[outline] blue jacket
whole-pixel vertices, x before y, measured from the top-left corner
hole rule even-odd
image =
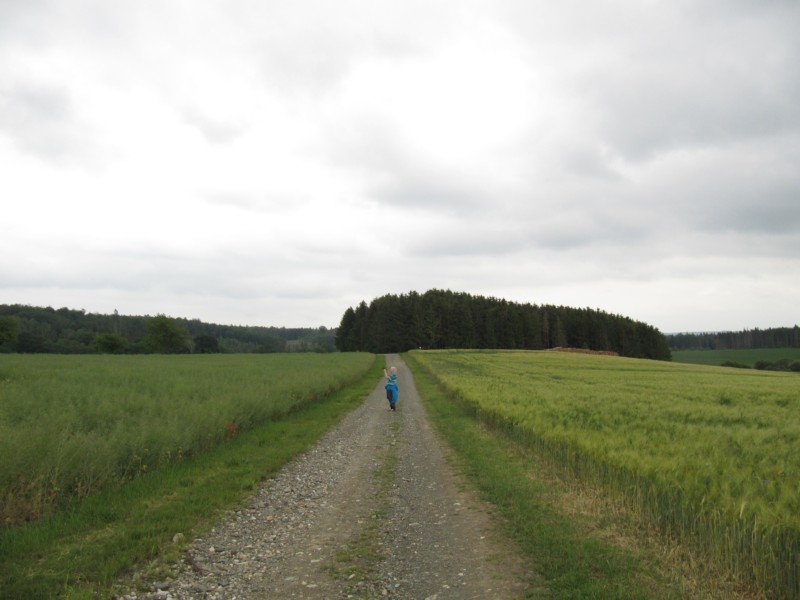
[[[388,380],[385,386],[386,389],[392,389],[396,390],[398,389],[397,380],[397,375],[393,373],[388,376]]]

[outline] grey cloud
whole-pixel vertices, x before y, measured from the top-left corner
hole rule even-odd
[[[445,5],[438,7],[418,0],[413,0],[388,7],[365,0],[349,0],[335,4],[320,0],[304,0],[290,5],[240,3],[237,18],[257,23],[256,34],[245,43],[260,66],[260,73],[268,87],[280,88],[284,93],[318,97],[335,89],[338,84],[364,56],[383,56],[395,58],[419,54],[438,44],[441,37],[453,24],[453,16]]]
[[[282,279],[271,291],[271,295],[276,298],[294,300],[321,300],[329,297],[336,292],[334,288],[326,282],[312,281],[301,279],[294,280],[288,279]]]
[[[112,5],[101,0],[80,0],[67,7],[57,0],[4,0],[0,5],[0,28],[5,27],[10,31],[16,31],[26,36],[36,31],[47,32],[50,38],[59,31],[53,26],[61,24],[60,30],[67,28],[83,33],[92,32],[99,33],[108,29],[113,22],[121,23],[117,17],[125,7]]]
[[[35,264],[28,262],[0,264],[2,274],[0,287],[11,289],[17,288],[36,289],[60,288],[66,290],[115,290],[119,293],[159,293],[163,291],[178,294],[192,294],[236,298],[257,298],[262,292],[263,287],[260,274],[264,269],[263,264],[255,265],[256,259],[252,256],[181,251],[139,243],[138,248],[96,248],[71,243],[63,244],[55,243],[42,243],[39,250],[47,253],[48,259]]]
[[[779,135],[800,129],[800,104],[795,100],[800,92],[800,39],[794,33],[800,20],[800,4],[773,2],[768,9],[752,2],[728,3],[672,3],[644,9],[640,4],[622,2],[612,16],[603,5],[585,10],[588,16],[580,17],[569,3],[556,17],[539,7],[526,21],[546,22],[548,17],[555,19],[561,36],[530,37],[534,55],[552,54],[560,68],[553,80],[582,105],[584,136],[596,135],[616,153],[630,160],[647,160],[660,153],[680,147],[726,144],[739,139]],[[510,26],[525,28],[526,19],[520,19]]]
[[[267,194],[259,192],[241,191],[232,189],[205,192],[203,196],[204,200],[211,205],[228,208],[232,208],[246,212],[261,213],[277,213],[309,203],[309,199],[305,195],[288,193],[282,194]]]
[[[582,179],[599,180],[604,180],[612,182],[620,182],[625,178],[614,165],[614,158],[600,148],[586,145],[588,146],[563,149],[560,157],[561,165],[566,175]]]
[[[4,131],[21,150],[43,158],[71,162],[76,158],[83,159],[91,154],[93,144],[92,137],[86,127],[82,125],[76,116],[71,96],[68,90],[60,86],[18,82],[0,89],[0,131]]]
[[[206,201],[214,205],[239,209],[245,211],[257,211],[259,207],[258,199],[254,195],[245,193],[239,193],[231,191],[222,191],[218,192],[209,192],[205,194]]]
[[[41,41],[41,34],[46,16],[51,8],[51,0],[4,0],[0,5],[0,32],[2,32],[2,38],[6,40],[10,37],[18,39],[27,39],[33,41]]]
[[[696,153],[689,152],[681,154],[674,162],[666,161],[663,172],[651,176],[636,189],[650,202],[654,216],[663,230],[674,229],[674,234],[715,237],[738,234],[769,236],[755,248],[744,244],[737,252],[761,253],[770,251],[783,254],[788,237],[800,241],[800,175],[796,167],[797,144],[789,137],[785,143],[752,143],[744,142],[721,149],[714,149]]]
[[[651,232],[652,224],[641,223],[610,211],[604,211],[602,205],[587,204],[583,206],[573,204],[554,211],[539,207],[511,212],[493,211],[491,206],[486,207],[481,220],[456,218],[436,224],[421,224],[419,230],[408,232],[400,246],[411,256],[424,257],[459,257],[506,258],[540,252],[572,253],[605,251],[615,247],[633,247],[646,241]]]
[[[62,2],[51,0],[0,0],[0,135],[12,169],[22,164],[45,183],[32,191],[20,177],[12,193],[33,198],[17,220],[31,220],[38,205],[48,227],[24,229],[1,266],[3,293],[37,288],[40,297],[130,297],[163,311],[168,301],[177,313],[219,302],[230,315],[260,315],[270,324],[289,323],[311,309],[382,294],[437,286],[497,293],[504,289],[542,301],[552,283],[559,303],[573,287],[576,301],[592,303],[592,294],[606,295],[610,304],[678,304],[677,314],[704,310],[707,298],[692,308],[686,293],[668,296],[677,278],[687,290],[744,277],[782,289],[781,303],[796,301],[791,271],[800,256],[800,178],[797,167],[800,97],[799,5],[796,0],[709,0],[685,2],[504,0],[437,4],[415,0],[388,6],[368,0],[299,0],[293,4],[235,0],[223,4]],[[485,111],[465,119],[456,139],[489,141],[454,150],[447,126],[423,132],[419,115],[439,124],[426,105],[431,89],[408,90],[420,103],[386,105],[384,93],[370,94],[370,73],[407,75],[447,54],[445,64],[472,77],[477,98],[482,70],[455,55],[465,39],[505,41],[521,108],[506,114],[522,122],[493,129],[492,117],[511,105],[487,93]],[[102,140],[105,110],[90,115],[81,98],[96,91],[92,103],[130,93],[142,93],[141,125],[165,124],[160,142],[202,146],[197,160],[216,159],[219,171],[175,179],[172,164],[147,162],[150,138]],[[89,219],[106,200],[106,190],[126,189],[119,199],[134,198],[138,189],[152,189],[173,215],[183,203],[192,208],[189,225],[174,231],[172,248],[130,231],[85,247],[102,221]],[[59,192],[80,177],[14,156],[26,153],[69,168],[96,155],[104,143],[129,149],[113,167],[85,186]],[[283,112],[288,118],[269,140],[259,139],[248,130]],[[70,205],[75,222],[57,222],[44,197]],[[150,164],[146,187],[131,185]],[[285,163],[297,171],[271,178]],[[287,162],[268,162],[286,147]],[[772,312],[777,305],[764,302],[757,314]],[[263,169],[252,157],[264,153]]]
[[[529,239],[532,246],[542,250],[557,251],[599,252],[612,248],[633,248],[640,247],[656,236],[657,226],[647,216],[647,212],[640,212],[620,210],[618,202],[595,200],[580,202],[568,202],[557,211],[549,212],[543,211],[540,218],[534,221],[530,229]]]
[[[604,83],[602,106],[604,113],[600,117],[600,133],[617,152],[631,160],[649,159],[655,154],[681,147],[727,144],[736,140],[782,134],[786,131],[800,129],[800,108],[793,104],[792,98],[798,94],[793,90],[778,89],[766,90],[755,89],[745,77],[710,71],[706,73],[698,72],[689,77],[670,73],[671,69],[656,69],[649,73],[620,72],[608,76]],[[775,85],[779,88],[792,82]]]
[[[213,144],[227,144],[239,137],[246,131],[246,127],[242,124],[233,122],[226,118],[217,118],[210,116],[195,108],[186,108],[183,112],[183,118],[185,122],[197,128],[206,139]]]
[[[496,257],[505,256],[521,250],[527,245],[527,240],[518,232],[510,232],[498,227],[490,228],[469,226],[456,222],[439,230],[429,230],[408,235],[401,245],[410,256],[431,258],[452,257],[472,258],[479,257]]]
[[[423,173],[409,174],[400,172],[391,174],[390,179],[372,187],[371,196],[380,202],[399,207],[452,212],[469,211],[476,208],[486,208],[491,202],[491,196],[476,186],[475,182],[470,182],[466,174],[462,176],[450,173]]]
[[[473,212],[482,210],[489,206],[503,204],[509,191],[497,182],[492,182],[472,170],[450,166],[438,165],[414,154],[413,150],[403,146],[387,124],[358,118],[346,128],[333,128],[321,150],[337,165],[360,172],[365,180],[366,193],[369,199],[385,206],[435,212],[442,211],[450,213]]]
[[[766,186],[758,190],[750,190],[750,195],[742,196],[734,193],[730,196],[726,205],[719,207],[715,214],[704,214],[703,223],[710,228],[746,233],[769,234],[776,236],[789,236],[800,242],[800,186],[796,186],[777,188],[773,186]]]

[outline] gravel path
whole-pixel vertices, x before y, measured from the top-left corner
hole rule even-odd
[[[521,560],[493,528],[487,509],[447,464],[444,451],[430,427],[409,370],[397,355],[388,355],[387,364],[397,366],[400,395],[397,412],[389,411],[382,382],[366,400],[311,450],[295,459],[256,493],[245,506],[228,514],[208,536],[194,541],[180,564],[176,565],[177,579],[154,584],[151,592],[127,595],[125,599],[298,599],[393,598],[398,600],[507,599],[523,597],[528,578]]]

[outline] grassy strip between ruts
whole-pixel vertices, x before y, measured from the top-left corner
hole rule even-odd
[[[150,576],[155,579],[163,578],[188,541],[210,528],[223,511],[239,504],[264,480],[297,454],[306,450],[360,402],[374,387],[384,365],[383,357],[376,356],[374,364],[361,381],[333,393],[328,399],[239,436],[206,455],[157,470],[120,488],[89,497],[72,510],[26,526],[0,533],[0,598],[79,598],[108,597],[119,577],[150,562]],[[172,542],[177,533],[187,542]]]
[[[592,534],[590,526],[552,503],[560,493],[535,474],[535,457],[504,433],[490,430],[477,420],[467,407],[448,397],[431,376],[408,355],[403,356],[413,370],[416,384],[436,429],[457,455],[458,465],[506,520],[510,534],[538,571],[538,575],[549,590],[544,596],[558,599],[575,598],[678,598],[682,595],[637,551],[621,548]],[[537,581],[531,592],[539,598],[542,594],[542,582]]]
[[[396,469],[398,461],[398,453],[396,442],[402,426],[400,421],[394,420],[390,426],[388,442],[382,453],[380,465],[373,473],[374,490],[372,499],[375,504],[371,517],[357,536],[345,546],[339,549],[332,564],[327,567],[333,577],[347,581],[346,596],[355,600],[364,600],[377,596],[375,589],[380,581],[380,564],[385,558],[382,546],[382,530],[387,518],[386,499],[396,479]]]

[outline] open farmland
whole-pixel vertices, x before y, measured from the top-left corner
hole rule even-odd
[[[600,482],[660,524],[666,531],[703,547],[713,559],[772,598],[795,598],[800,594],[800,483],[800,458],[796,452],[800,439],[800,393],[796,374],[728,369],[602,356],[548,352],[512,352],[428,351],[412,353],[414,358],[485,421],[504,428],[581,477]]]
[[[726,349],[704,350],[672,350],[672,360],[675,362],[718,366],[724,363],[735,363],[754,368],[759,361],[765,361],[771,363],[783,360],[790,362],[800,361],[800,348],[762,348],[760,349]]]
[[[118,484],[166,464],[207,451],[229,437],[286,414],[359,378],[373,365],[374,355],[356,354],[321,354],[116,356],[5,355],[0,362],[0,515],[4,524],[36,519],[52,508],[112,484]]]

